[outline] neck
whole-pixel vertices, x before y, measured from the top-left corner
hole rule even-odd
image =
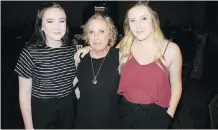
[[[46,45],[53,48],[57,48],[61,47],[62,43],[60,40],[54,41],[56,40],[49,41],[51,40],[46,40]]]
[[[148,45],[149,45],[154,42],[153,35],[149,36],[149,37],[145,39],[140,41],[140,40],[135,39],[134,42],[137,44],[142,44],[147,46]]]
[[[92,49],[90,52],[91,57],[94,58],[98,59],[106,56],[109,50],[109,47],[106,47],[105,49],[98,51],[100,50],[96,50]]]

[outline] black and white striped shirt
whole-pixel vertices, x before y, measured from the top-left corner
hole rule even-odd
[[[25,78],[32,79],[32,96],[39,98],[45,99],[56,98],[60,98],[68,95],[73,92],[73,80],[75,76],[76,72],[75,62],[73,57],[77,49],[73,46],[71,46],[64,44],[59,48],[52,48],[47,46],[44,48],[38,49],[40,48],[35,48],[30,46],[23,49],[18,60],[17,64],[15,68],[15,72],[20,76]]]

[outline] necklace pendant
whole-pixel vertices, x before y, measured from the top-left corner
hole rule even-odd
[[[95,79],[93,79],[92,82],[93,84],[97,84],[97,80]]]

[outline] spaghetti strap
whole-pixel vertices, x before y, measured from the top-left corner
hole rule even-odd
[[[162,56],[164,57],[164,55],[167,49],[168,45],[170,42],[171,41],[169,41],[166,46],[164,52]]]

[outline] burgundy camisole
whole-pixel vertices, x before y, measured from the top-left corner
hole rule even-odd
[[[163,67],[162,68],[155,63],[155,61],[145,65],[140,65],[133,56],[126,62],[122,68],[121,73],[121,77],[119,87],[117,93],[124,96],[126,100],[130,101],[130,102],[138,104],[148,104],[155,103],[160,106],[165,108],[169,107],[169,104],[171,96],[171,88],[169,79],[168,74],[168,70],[166,66],[164,65],[160,59],[158,59],[159,64]]]

